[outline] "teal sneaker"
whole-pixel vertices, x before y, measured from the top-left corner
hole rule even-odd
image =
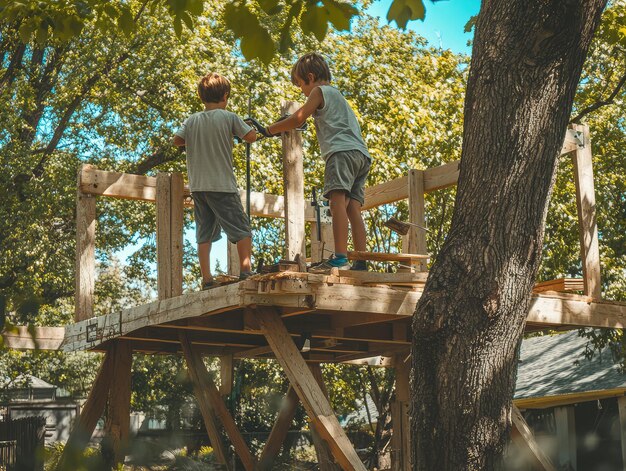
[[[333,254],[329,259],[309,269],[309,273],[324,274],[329,274],[332,269],[336,268],[345,270],[350,269],[350,264],[346,257],[337,257]]]

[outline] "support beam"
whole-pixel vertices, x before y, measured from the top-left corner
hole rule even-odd
[[[234,276],[239,276],[240,272],[240,263],[236,245],[231,243],[227,241],[227,274]]]
[[[300,131],[293,130],[282,134],[283,160],[283,180],[285,195],[285,227],[286,259],[295,260],[296,255],[305,256],[305,233],[304,220],[305,214],[304,181],[302,144],[302,135]],[[294,102],[284,102],[281,107],[281,115],[294,113],[300,106]]]
[[[183,351],[194,386],[194,391],[199,402],[205,403],[202,407],[209,408],[213,415],[219,419],[246,471],[254,471],[256,465],[256,461],[252,455],[247,445],[243,439],[233,419],[225,405],[216,386],[210,376],[205,366],[199,353],[193,350],[191,343],[185,333],[180,333],[180,340]]]
[[[233,384],[234,357],[233,354],[227,354],[219,357],[220,365],[220,394],[223,396],[231,395]]]
[[[163,173],[158,173],[157,178],[156,207],[156,224],[157,260],[157,286],[159,299],[166,299],[172,297],[172,293],[171,289],[172,283],[171,275],[172,271],[171,266],[172,257],[171,250],[171,180],[169,174]]]
[[[322,437],[329,445],[334,456],[344,470],[350,471],[354,470],[367,471],[339,423],[329,403],[290,336],[278,314],[271,308],[257,310],[257,316],[262,330],[291,384],[297,392],[309,416],[314,423]]]
[[[108,392],[108,408],[107,419],[105,423],[105,438],[103,442],[103,455],[108,463],[114,468],[120,463],[123,463],[129,443],[130,427],[131,374],[132,360],[132,349],[130,343],[119,339],[113,345],[111,351],[114,363],[112,376],[115,382]]]
[[[512,431],[513,439],[523,450],[527,451],[526,456],[528,456],[534,466],[545,471],[557,471],[550,459],[541,449],[537,443],[530,428],[521,413],[517,406],[512,404],[512,417],[513,429]]]
[[[277,419],[272,429],[269,437],[262,451],[257,467],[257,471],[269,471],[284,442],[295,415],[299,401],[297,394],[293,387],[289,386],[287,393],[284,399]]]
[[[427,254],[426,231],[422,228],[426,227],[425,211],[424,184],[424,171],[411,169],[408,176],[408,188],[409,196],[408,200],[409,218],[409,222],[416,225],[410,227],[408,235],[408,252],[412,254]],[[416,263],[415,268],[419,271],[426,271],[427,267],[426,260],[422,260]]]
[[[593,175],[591,143],[588,125],[573,125],[575,130],[582,133],[584,146],[577,149],[572,155],[574,167],[574,177],[576,185],[576,198],[578,214],[578,222],[580,234],[581,255],[585,288],[585,294],[596,299],[601,299],[601,285],[600,262],[595,195]]]
[[[181,173],[172,173],[170,180],[170,196],[171,200],[170,205],[171,217],[170,228],[170,236],[171,245],[170,249],[171,259],[171,296],[173,297],[181,295],[183,291],[183,236],[184,214],[184,181]]]
[[[77,192],[76,225],[76,270],[75,293],[75,322],[93,317],[93,300],[95,288],[95,238],[96,216],[96,202],[94,196],[82,193],[79,188]],[[84,164],[79,170],[78,180],[84,168]]]
[[[113,351],[108,351],[104,356],[103,360],[88,397],[82,407],[80,415],[76,420],[64,449],[57,468],[60,471],[67,471],[78,469],[78,463],[86,446],[90,439],[96,426],[97,422],[102,415],[108,398],[110,388],[113,378],[115,355]]]

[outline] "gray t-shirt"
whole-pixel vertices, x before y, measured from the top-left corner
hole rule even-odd
[[[232,153],[233,145],[233,136],[243,137],[253,129],[234,113],[221,109],[215,109],[194,113],[186,119],[176,134],[185,140],[187,166],[190,191],[239,192],[234,174]]]
[[[323,85],[319,87],[322,92],[324,100],[324,106],[313,113],[314,121],[322,157],[326,160],[339,151],[359,150],[371,161],[370,155],[362,137],[360,126],[352,109],[341,93],[334,87],[327,85]]]

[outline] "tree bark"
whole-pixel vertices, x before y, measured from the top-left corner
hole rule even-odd
[[[536,274],[539,267],[545,220],[559,154],[584,60],[606,0],[483,0],[477,22],[466,97],[463,147],[455,208],[450,231],[432,268],[413,320],[412,379],[411,398],[412,463],[413,470],[492,470],[498,464],[510,430],[512,403],[520,344]]]

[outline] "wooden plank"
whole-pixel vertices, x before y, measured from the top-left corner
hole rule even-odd
[[[412,284],[421,285],[425,283],[428,276],[428,272],[420,272],[416,273],[404,272],[389,273],[383,272],[359,271],[353,270],[339,270],[338,275],[341,279],[345,277],[363,284],[396,284],[400,285],[405,284]]]
[[[392,470],[410,471],[411,467],[410,463],[410,426],[408,410],[410,399],[410,386],[409,382],[410,372],[410,359],[407,359],[407,353],[401,353],[393,356],[393,366],[395,370],[395,395],[394,406],[392,410],[393,431],[394,439],[393,437]]]
[[[584,139],[584,133],[577,129],[578,125],[572,124],[570,128],[567,129],[565,137],[561,151],[561,155],[578,150],[581,146],[581,140]]]
[[[573,404],[568,406],[556,407],[554,411],[556,426],[558,457],[558,465],[560,469],[577,469],[575,421]]]
[[[95,287],[95,240],[96,218],[96,202],[94,196],[82,193],[79,188],[77,192],[76,227],[76,269],[75,292],[75,321],[79,321],[93,317],[93,306]],[[79,177],[86,166],[82,165],[79,171]]]
[[[80,175],[79,188],[82,193],[86,194],[152,202],[156,202],[156,192],[157,182],[155,177],[100,170],[90,165],[85,165]],[[252,191],[250,200],[251,206],[251,215],[256,216],[278,218],[284,218],[284,197]],[[193,206],[193,202],[190,198],[189,188],[186,184],[184,188],[185,206]],[[315,221],[314,209],[306,207],[305,216],[308,221]],[[245,191],[239,191],[244,207],[246,195]]]
[[[318,467],[320,471],[341,471],[341,468],[335,463],[331,452],[327,443],[323,440],[321,435],[318,431],[314,421],[311,424],[311,432],[318,462]],[[308,363],[309,368],[326,399],[328,400],[328,393],[324,383],[320,365],[319,363]]]
[[[114,365],[115,361],[113,352],[106,352],[101,365],[88,396],[82,407],[80,415],[76,420],[64,449],[58,465],[58,470],[77,469],[77,462],[81,456],[95,429],[97,422],[102,415],[108,398],[110,388],[113,378]]]
[[[157,283],[158,299],[164,299],[172,297],[172,293],[171,288],[172,284],[171,228],[171,183],[170,175],[165,173],[159,173],[157,176],[156,222],[157,268]]]
[[[297,255],[304,257],[306,253],[305,242],[304,211],[305,211],[303,158],[302,147],[302,135],[300,131],[293,130],[282,134],[283,176],[283,183],[285,195],[284,203],[285,207],[285,229],[286,259],[295,260]],[[300,106],[294,102],[288,101],[281,104],[281,116],[294,113]]]
[[[128,342],[116,341],[113,345],[111,351],[114,361],[114,365],[112,375],[115,380],[114,386],[110,387],[108,394],[108,402],[107,417],[104,430],[106,439],[102,442],[105,449],[109,448],[111,457],[110,464],[115,468],[118,463],[123,463],[128,448],[130,435],[130,411],[131,387],[132,347]]]
[[[424,261],[430,258],[430,255],[409,253],[389,253],[377,252],[355,251],[348,251],[348,260],[355,260],[378,261],[390,261],[407,262],[407,263]]]
[[[456,160],[442,165],[424,170],[424,190],[426,193],[434,191],[456,185],[458,181],[459,173],[460,160]]]
[[[257,471],[267,471],[271,469],[274,459],[278,454],[283,444],[296,413],[299,401],[298,396],[293,386],[289,386],[286,396],[283,400],[279,414],[275,422],[259,459],[257,466]]]
[[[232,391],[233,383],[233,379],[234,361],[233,354],[226,355],[222,355],[219,357],[220,365],[220,394],[223,396],[229,395]]]
[[[1,333],[2,337],[3,347],[19,350],[58,350],[63,342],[65,331],[65,327],[32,327],[29,333],[29,326],[16,326],[16,330],[11,332],[4,331]]]
[[[537,465],[546,471],[556,471],[556,469],[547,455],[541,449],[534,438],[531,430],[518,408],[513,403],[511,412],[513,427],[518,432],[513,434],[514,441],[528,451],[527,455],[533,462],[533,464]]]
[[[361,210],[363,211],[386,204],[388,204],[408,198],[408,176],[404,176],[369,187],[365,188],[365,198],[364,205],[362,205]]]
[[[588,391],[578,393],[524,398],[515,399],[514,404],[520,409],[542,409],[591,401],[596,401],[602,399],[624,396],[626,393],[626,388],[616,388],[604,390]]]
[[[180,333],[181,344],[190,372],[193,368],[192,378],[197,384],[202,393],[208,402],[215,415],[220,421],[236,452],[243,464],[246,471],[254,471],[256,465],[256,461],[242,437],[233,419],[225,405],[216,386],[210,376],[199,353],[194,351],[185,333]]]
[[[424,171],[411,169],[408,176],[408,188],[409,196],[408,200],[409,222],[416,225],[410,227],[408,235],[408,252],[412,254],[427,254],[426,231],[422,228],[426,227],[425,210],[424,185]],[[419,271],[426,271],[427,267],[425,260],[421,260],[415,263],[415,268]]]
[[[171,221],[170,234],[171,248],[170,246],[171,262],[171,296],[178,296],[182,294],[183,290],[183,238],[184,210],[183,206],[184,200],[184,183],[182,173],[172,173],[170,180],[170,215]]]
[[[301,400],[309,416],[324,440],[328,443],[335,458],[346,471],[357,470],[365,471],[366,469],[340,425],[330,405],[294,343],[277,313],[271,309],[257,309],[259,323],[264,334],[273,350],[275,355]]]
[[[617,399],[618,406],[618,410],[620,426],[620,437],[622,457],[622,470],[626,471],[626,397],[622,396]]]
[[[560,279],[549,280],[535,284],[533,291],[535,293],[539,293],[547,291],[582,291],[584,288],[584,283],[583,279],[575,278],[558,278]]]
[[[240,263],[236,245],[229,242],[227,242],[227,274],[238,277],[240,273]]]
[[[574,167],[574,178],[576,185],[576,195],[583,275],[585,286],[585,294],[601,300],[602,294],[598,235],[595,193],[593,175],[591,144],[588,125],[576,125],[575,130],[582,132],[584,140],[584,147],[577,149],[572,155]]]
[[[193,385],[194,393],[200,409],[211,445],[215,453],[218,464],[227,465],[227,455],[217,423],[216,413],[208,396],[208,391],[206,386],[203,382],[204,376],[201,375],[201,366],[196,364],[197,359],[193,352],[191,345],[187,338],[186,334],[180,332],[180,341],[182,349],[186,362],[188,371]]]

